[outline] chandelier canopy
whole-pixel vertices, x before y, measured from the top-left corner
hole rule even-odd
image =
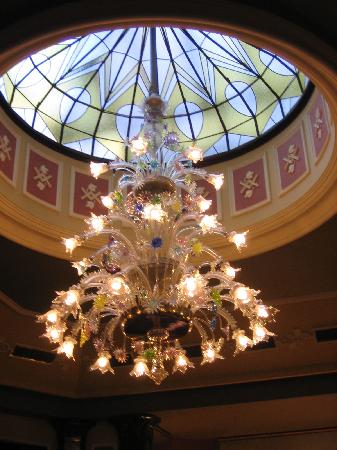
[[[223,358],[221,353],[226,341],[235,340],[234,355],[274,334],[266,329],[266,324],[273,319],[275,309],[264,305],[258,297],[259,292],[235,280],[237,270],[205,244],[205,235],[218,235],[240,248],[246,244],[245,233],[227,232],[215,215],[205,214],[211,204],[196,185],[195,179],[204,179],[219,190],[224,180],[223,174],[211,174],[192,165],[203,159],[203,151],[195,144],[182,149],[177,135],[166,128],[163,120],[165,103],[157,93],[154,73],[153,93],[144,102],[144,124],[139,133],[127,143],[135,159],[130,162],[118,160],[107,163],[91,163],[91,172],[96,177],[109,170],[118,178],[117,189],[101,199],[108,213],[99,216],[93,215],[86,220],[88,228],[85,232],[63,240],[69,254],[87,240],[98,235],[107,235],[107,243],[91,256],[73,263],[81,277],[80,282],[65,291],[58,292],[50,311],[37,319],[46,323],[46,335],[51,342],[59,344],[57,351],[72,359],[76,343],[82,347],[91,341],[97,352],[97,360],[91,365],[91,370],[114,373],[112,362],[123,364],[131,357],[135,363],[130,375],[137,377],[144,375],[149,377],[158,385],[167,377],[169,368],[182,373],[194,367],[184,348],[184,338],[194,327],[200,335],[202,358],[201,365]]]

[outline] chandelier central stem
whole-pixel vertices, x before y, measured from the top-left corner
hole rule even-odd
[[[153,94],[159,95],[158,74],[158,60],[157,53],[156,32],[156,28],[151,26],[150,31],[150,49],[151,71],[151,78],[150,95]]]

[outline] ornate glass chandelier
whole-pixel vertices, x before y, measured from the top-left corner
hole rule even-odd
[[[59,344],[57,351],[72,359],[75,344],[83,346],[91,340],[97,352],[97,360],[91,365],[91,370],[114,373],[112,361],[123,365],[131,357],[135,365],[130,373],[134,377],[147,376],[159,385],[168,375],[170,369],[184,373],[193,366],[183,346],[184,337],[194,329],[199,333],[203,365],[224,358],[221,354],[226,339],[235,341],[234,355],[274,334],[266,329],[267,322],[271,321],[276,310],[263,304],[256,291],[235,280],[237,270],[205,244],[204,236],[217,235],[234,244],[239,249],[246,244],[245,233],[227,232],[216,216],[206,214],[212,202],[202,195],[195,182],[197,178],[205,180],[219,190],[223,183],[223,175],[212,174],[192,166],[203,158],[203,151],[195,144],[183,150],[175,133],[166,129],[163,121],[165,104],[152,84],[152,92],[144,103],[144,124],[139,134],[127,144],[134,156],[132,163],[119,160],[108,163],[91,163],[91,173],[96,177],[109,170],[118,178],[117,189],[101,199],[108,213],[99,216],[93,215],[86,220],[88,228],[85,232],[63,241],[69,253],[92,237],[105,234],[108,242],[91,256],[73,263],[81,277],[80,282],[66,291],[58,292],[50,310],[37,319],[46,323],[46,335],[52,343]]]

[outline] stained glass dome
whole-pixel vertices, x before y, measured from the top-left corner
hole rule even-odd
[[[157,91],[167,103],[166,118],[167,129],[178,132],[182,144],[196,141],[205,151],[205,156],[226,152],[257,138],[283,120],[301,98],[307,83],[306,76],[290,63],[269,51],[231,37],[208,31],[162,27],[152,29],[144,27],[102,31],[69,39],[35,53],[17,64],[0,77],[0,89],[4,98],[15,112],[36,131],[65,146],[86,154],[109,159],[128,158],[126,142],[137,134],[143,122],[143,102],[151,90],[151,74],[156,73]]]

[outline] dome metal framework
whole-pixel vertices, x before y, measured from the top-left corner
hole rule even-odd
[[[255,47],[235,38],[207,31],[166,27],[136,27],[132,28],[108,30],[69,39],[35,53],[17,64],[0,78],[0,91],[13,110],[19,115],[36,131],[65,146],[89,155],[113,160],[117,157],[128,160],[131,156],[126,145],[139,131],[144,120],[142,107],[145,98],[155,91],[167,102],[165,121],[167,129],[178,133],[180,142],[187,146],[196,141],[204,150],[204,157],[229,151],[259,137],[284,119],[301,98],[308,80],[305,75],[287,61],[265,49]],[[151,72],[156,74],[154,86]]]

